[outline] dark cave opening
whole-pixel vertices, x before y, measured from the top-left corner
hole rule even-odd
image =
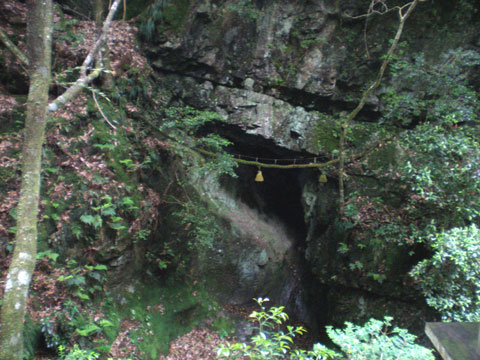
[[[306,227],[301,199],[302,195],[302,170],[289,170],[264,168],[260,169],[250,166],[240,165],[236,170],[238,177],[235,181],[236,196],[243,202],[252,208],[257,209],[260,213],[270,217],[277,218],[287,229],[290,236],[292,236],[296,243],[301,242],[306,236]],[[261,171],[264,181],[256,183],[255,179],[259,171]]]
[[[326,307],[325,298],[326,290],[324,285],[318,283],[311,271],[309,263],[306,258],[308,227],[305,217],[305,206],[302,193],[307,182],[318,181],[319,171],[313,168],[280,169],[274,168],[260,168],[240,164],[235,171],[239,178],[224,178],[221,185],[238,199],[264,216],[275,219],[284,227],[293,243],[295,255],[295,267],[299,277],[299,291],[285,303],[279,304],[286,306],[287,311],[292,318],[296,318],[309,327],[310,334],[315,337],[318,333],[319,323]],[[261,162],[272,163],[276,159],[278,163],[292,162],[284,159],[296,159],[301,163],[306,163],[301,159],[314,157],[311,153],[293,151],[280,147],[272,141],[256,136],[247,134],[239,128],[221,125],[215,128],[216,132],[234,143],[227,150],[232,154],[248,157],[248,160],[257,160]],[[262,172],[264,182],[255,181],[258,171]]]
[[[256,167],[240,165],[236,171],[239,177],[235,179],[234,186],[238,198],[249,206],[258,210],[264,215],[278,219],[287,229],[289,237],[293,240],[295,248],[295,268],[300,279],[298,292],[286,303],[280,304],[286,306],[286,310],[294,322],[298,321],[307,326],[310,337],[317,338],[320,333],[319,331],[325,324],[325,311],[328,307],[327,300],[328,286],[319,283],[312,271],[306,258],[307,238],[308,228],[305,220],[304,205],[302,201],[302,190],[307,178],[313,176],[318,177],[318,171],[311,169],[296,169],[292,170],[261,168],[264,182],[254,182],[258,170]],[[261,153],[262,156],[268,157],[266,153]]]
[[[241,201],[265,216],[275,218],[284,225],[297,246],[301,246],[305,239],[307,232],[302,201],[302,191],[307,177],[318,171],[314,169],[300,169],[258,168],[254,166],[239,164],[235,171],[238,176],[235,180],[231,178],[222,182],[222,185],[230,191]],[[314,157],[310,153],[294,151],[283,148],[271,141],[255,135],[246,134],[241,128],[216,124],[215,132],[228,139],[234,144],[226,150],[231,154],[252,160],[271,164],[275,162],[279,164],[290,164],[294,158],[301,163],[304,159]],[[263,177],[263,182],[256,182],[255,178],[260,170]]]

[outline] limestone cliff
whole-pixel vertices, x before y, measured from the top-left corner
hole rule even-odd
[[[210,109],[221,115],[225,121],[214,129],[236,143],[235,151],[251,156],[274,158],[315,157],[322,161],[335,157],[338,149],[339,117],[354,107],[361,91],[376,76],[381,59],[398,23],[395,13],[368,19],[354,17],[368,11],[369,1],[335,1],[321,0],[287,1],[259,0],[255,1],[186,0],[178,2],[157,2],[152,8],[153,15],[144,20],[144,47],[156,72],[157,85],[162,89],[162,101],[168,105],[185,104],[200,109]],[[263,268],[263,258],[273,259],[272,248],[298,247],[297,256],[309,263],[306,272],[314,274],[316,286],[327,284],[368,291],[378,295],[396,294],[402,298],[406,273],[413,260],[405,254],[412,249],[400,249],[395,245],[373,248],[344,255],[340,251],[346,242],[355,242],[349,229],[337,226],[337,207],[336,168],[328,168],[329,184],[318,184],[319,171],[303,170],[287,176],[291,184],[283,183],[278,172],[272,176],[284,186],[299,189],[291,203],[301,204],[297,221],[301,236],[282,240],[282,234],[276,236],[278,243],[267,241],[270,245],[255,249],[254,239],[263,225],[262,216],[287,219],[287,210],[267,210],[265,190],[254,186],[247,187],[236,180],[231,187],[206,187],[205,196],[216,202],[234,234],[249,232],[247,258],[256,258],[234,266],[234,274],[249,269],[240,287],[268,291],[267,284],[252,287],[252,269]],[[421,4],[407,24],[400,53],[410,60],[417,54],[423,54],[434,64],[445,50],[462,46],[479,46],[474,12],[465,17],[446,0],[432,4]],[[394,73],[389,73],[380,88],[368,100],[366,106],[357,119],[360,126],[350,141],[350,147],[360,149],[382,137],[379,124],[385,112],[383,96],[395,83]],[[349,192],[359,191],[372,195],[389,192],[388,185],[375,178],[376,165],[394,162],[396,147],[389,147],[377,154],[377,158],[369,162],[371,178],[357,177],[347,185]],[[388,275],[386,282],[366,278],[367,271]],[[356,309],[362,313],[369,306],[360,301]],[[248,225],[242,220],[259,211],[258,219],[250,218]],[[239,169],[239,173],[253,175],[253,170]],[[234,253],[224,256],[229,259],[239,253],[231,249]],[[353,268],[362,263],[369,269]],[[251,227],[258,228],[253,233],[246,230]],[[273,197],[283,196],[280,189]],[[242,297],[256,296],[247,292]],[[291,222],[287,227],[296,228]]]

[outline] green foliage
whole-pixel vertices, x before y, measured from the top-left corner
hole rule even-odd
[[[141,284],[137,284],[131,292],[119,294],[120,302],[106,301],[103,307],[104,312],[112,323],[117,324],[123,319],[133,320],[138,324],[135,329],[130,335],[131,340],[137,347],[140,353],[140,359],[158,359],[161,353],[168,353],[170,341],[188,332],[196,326],[207,317],[212,316],[220,310],[217,304],[202,284],[190,284],[181,279],[172,277],[162,286],[152,282]],[[116,336],[115,328],[111,327],[112,333],[108,336],[111,342]]]
[[[42,339],[42,335],[41,328],[39,324],[34,322],[28,314],[26,316],[23,334],[24,348],[23,346],[24,356],[25,360],[32,360],[35,358],[35,354],[36,350],[40,344]]]
[[[84,36],[83,32],[79,32],[75,30],[74,25],[78,24],[78,20],[73,18],[66,18],[63,13],[59,7],[57,7],[58,12],[57,12],[60,16],[60,20],[59,24],[55,23],[54,28],[56,32],[56,41],[64,41],[70,45],[73,49],[83,44]]]
[[[217,317],[214,321],[212,325],[212,329],[216,331],[219,335],[220,338],[224,338],[233,335],[235,332],[235,325],[233,321],[227,317],[221,316],[223,317]]]
[[[315,122],[314,135],[317,150],[323,153],[336,154],[338,151],[339,142],[341,130],[340,123],[337,118],[328,114],[319,113],[319,121]]]
[[[396,327],[389,331],[387,330],[391,325],[392,317],[385,317],[383,321],[372,319],[362,326],[355,325],[348,322],[346,324],[346,328],[342,330],[332,328],[331,326],[327,327],[327,333],[334,343],[339,346],[345,355],[345,359],[358,360],[382,359],[387,360],[433,360],[434,358],[432,351],[414,343],[416,337],[408,332],[407,330]]]
[[[444,320],[457,321],[480,321],[480,231],[476,225],[471,225],[467,227],[455,228],[430,235],[427,240],[434,251],[433,257],[424,260],[414,267],[411,274],[419,283],[421,288],[427,299],[428,304],[436,309],[441,313]]]
[[[90,300],[91,296],[94,296],[103,290],[103,283],[105,280],[105,272],[108,268],[106,266],[101,264],[80,266],[76,260],[72,259],[68,261],[66,268],[70,271],[67,275],[61,275],[57,280],[64,283],[68,287],[69,287],[75,296],[82,300]]]
[[[48,316],[43,318],[41,322],[41,330],[48,348],[59,350],[60,359],[76,359],[73,354],[79,355],[88,356],[94,353],[109,353],[110,347],[108,344],[112,342],[115,335],[110,339],[109,335],[117,333],[119,324],[113,320],[111,321],[104,318],[98,318],[98,313],[90,312],[79,304],[71,300],[66,300],[62,308],[55,310]],[[82,350],[70,346],[79,344]],[[69,352],[65,351],[70,348]],[[89,306],[94,305],[90,303]]]
[[[263,305],[268,299],[258,298],[257,302],[261,307],[262,311],[255,311],[251,313],[250,317],[257,326],[257,334],[253,336],[249,343],[228,343],[219,347],[217,351],[217,357],[225,359],[236,359],[240,357],[246,357],[250,359],[262,359],[266,360],[275,359],[317,360],[330,359],[361,360],[381,359],[388,360],[434,360],[432,351],[414,343],[416,337],[404,329],[396,327],[390,331],[392,317],[386,317],[383,321],[372,319],[362,326],[358,326],[347,322],[345,330],[337,329],[327,326],[327,332],[332,341],[342,350],[343,355],[332,350],[320,344],[315,344],[312,350],[290,350],[295,336],[303,334],[306,330],[301,327],[286,326],[287,333],[277,329],[289,318],[287,314],[283,312],[284,307],[272,307],[267,311]]]
[[[49,249],[49,250],[44,251],[40,252],[37,253],[36,258],[38,260],[47,258],[50,260],[55,264],[57,260],[60,255],[57,253],[56,253]]]
[[[191,249],[198,248],[213,248],[216,239],[220,232],[216,217],[199,201],[187,201],[181,205],[180,210],[172,213],[176,218],[180,224],[184,225],[184,230],[188,235],[188,244]]]
[[[86,349],[81,349],[78,344],[76,344],[67,352],[65,346],[61,345],[58,348],[59,360],[94,360],[99,358],[100,354],[92,350]],[[119,358],[115,358],[108,357],[107,360],[133,360],[130,358],[123,359]]]
[[[140,15],[146,11],[148,11],[148,8],[153,2],[154,4],[154,0],[130,0],[125,4],[127,5],[126,14],[126,20],[129,20],[134,18]],[[124,2],[121,2],[118,10],[116,14],[116,18],[120,19],[123,15],[123,8]]]
[[[410,260],[406,255],[413,255],[416,249],[427,249],[449,234],[449,229],[464,228],[480,222],[480,160],[477,123],[480,104],[476,90],[470,80],[475,67],[480,63],[480,54],[471,50],[456,49],[443,55],[438,63],[428,63],[422,55],[408,59],[404,53],[397,57],[391,66],[392,82],[382,97],[384,108],[381,124],[397,127],[398,141],[391,144],[395,155],[388,163],[369,160],[366,173],[377,177],[376,188],[362,189],[359,194],[351,193],[347,205],[347,217],[357,233],[356,243],[339,249],[343,252],[347,250],[352,269],[357,273],[362,273],[355,265],[357,260],[366,266],[363,274],[378,282],[397,281],[391,277],[395,269],[402,268],[407,269]],[[451,290],[444,290],[444,266],[448,264],[450,273],[461,274],[467,272],[459,262],[451,261],[446,263],[436,260],[437,265],[428,264],[429,271],[419,272],[423,267],[416,268],[415,276],[430,304],[435,307],[447,318],[461,317],[470,312],[475,312],[476,295],[467,279],[458,274],[457,283]],[[362,246],[376,258],[381,258],[384,272],[369,266],[376,261],[365,261],[365,257],[357,257]],[[457,287],[466,287],[466,294],[457,300],[464,305],[458,305],[454,299]],[[393,253],[401,254],[391,246],[395,243],[407,247],[404,256],[393,257]],[[366,184],[367,179],[356,180],[358,189]],[[440,288],[445,296],[445,300],[440,301]],[[431,247],[432,252],[438,252],[437,248]]]
[[[210,181],[218,181],[219,177],[226,175],[236,177],[234,170],[237,165],[232,156],[223,149],[231,145],[229,141],[215,134],[208,134],[196,138],[197,133],[201,132],[205,127],[215,121],[224,121],[218,114],[208,111],[201,111],[188,107],[169,107],[164,110],[164,119],[160,128],[163,134],[168,134],[168,139],[176,139],[170,143],[173,154],[180,159],[183,171],[189,178],[188,182],[193,182],[199,179],[206,179]],[[206,203],[181,180],[177,178],[177,184],[183,189],[184,199],[180,200],[177,196],[172,198],[172,202],[177,204],[176,209],[171,212],[178,224],[183,226],[180,236],[185,236],[188,241],[182,240],[187,246],[189,250],[212,248],[220,233],[218,220]],[[195,153],[192,149],[201,148],[209,151],[216,155],[204,158]]]
[[[326,38],[322,36],[315,36],[317,37],[302,39],[300,42],[300,47],[305,50],[310,48],[313,44],[318,44],[318,43],[322,44],[326,44],[327,42]]]
[[[264,307],[264,303],[270,300],[267,298],[259,298],[255,300],[261,308],[262,311],[255,311],[250,314],[251,321],[256,324],[257,334],[252,337],[249,343],[227,343],[219,348],[217,352],[217,357],[227,359],[236,359],[240,357],[246,357],[250,359],[282,359],[289,354],[294,354],[291,348],[294,336],[303,334],[306,330],[301,327],[297,327],[287,326],[287,332],[276,329],[281,325],[288,320],[288,315],[283,311],[285,307],[272,307],[268,310]],[[301,356],[299,352],[297,356]]]
[[[63,360],[94,360],[99,358],[100,354],[97,353],[93,351],[89,350],[80,349],[78,345],[76,343],[73,348],[68,351],[68,353],[65,352],[66,350],[65,346],[61,345],[58,347],[60,359]]]
[[[480,189],[480,178],[470,174],[477,174],[480,169],[480,157],[479,146],[474,129],[465,126],[451,128],[438,125],[423,124],[403,136],[403,144],[405,148],[405,154],[400,159],[398,170],[403,180],[419,198],[411,199],[417,202],[411,206],[421,206],[422,212],[435,213],[438,223],[442,226],[450,226],[461,225],[471,221],[478,221],[480,213],[479,201]],[[420,198],[422,204],[418,203]]]
[[[480,62],[480,54],[470,50],[456,49],[443,54],[440,63],[436,65],[427,64],[423,55],[418,55],[411,61],[401,57],[392,63],[391,70],[394,80],[388,91],[382,99],[385,105],[385,114],[384,121],[407,127],[416,119],[420,118],[443,125],[451,125],[461,122],[470,122],[476,120],[476,115],[480,106],[476,93],[469,83],[469,74]]]
[[[140,31],[147,41],[151,41],[162,36],[164,32],[170,29],[177,32],[181,30],[188,17],[190,4],[190,0],[180,0],[176,1],[164,0],[157,0],[152,6],[148,16],[142,23],[140,27]]]
[[[164,118],[160,130],[165,133],[171,138],[176,139],[172,145],[174,153],[182,159],[183,164],[187,169],[187,171],[193,171],[202,176],[218,177],[222,175],[228,175],[236,178],[234,170],[237,165],[232,156],[225,152],[224,148],[232,144],[231,142],[215,134],[207,134],[201,137],[194,137],[198,132],[215,121],[220,122],[224,121],[217,113],[209,111],[202,111],[194,109],[190,107],[169,107],[164,110]],[[218,155],[217,157],[210,157],[204,161],[199,161],[198,157],[192,156],[192,148],[200,147],[210,151]]]
[[[77,325],[85,322],[85,317],[81,314],[77,305],[73,301],[69,300],[65,302],[63,309],[55,311],[49,316],[42,318],[40,325],[40,328],[46,343],[47,348],[56,349],[61,345],[66,346],[70,340],[74,335]]]
[[[244,19],[256,20],[259,16],[259,12],[254,5],[251,0],[238,0],[234,2],[228,2],[226,7],[227,11],[234,13],[238,16]]]

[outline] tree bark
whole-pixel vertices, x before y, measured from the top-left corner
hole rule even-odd
[[[22,180],[19,203],[17,209],[17,227],[14,250],[7,277],[1,312],[0,359],[19,360],[23,359],[23,327],[27,304],[28,291],[35,264],[37,235],[37,220],[39,201],[41,163],[42,146],[44,142],[47,114],[46,110],[51,73],[51,58],[53,19],[52,0],[29,0],[28,5],[27,19],[28,17],[27,33],[28,55],[30,84],[27,107],[22,158]]]
[[[96,64],[96,68],[102,68],[105,70],[102,77],[102,88],[106,90],[112,89],[114,86],[114,82],[110,60],[109,54],[109,50],[107,42],[105,41],[102,46],[97,59]],[[94,0],[94,14],[96,29],[97,36],[101,37],[102,31],[102,27],[104,19],[104,11],[106,4],[106,0]]]
[[[87,56],[81,67],[79,79],[62,95],[48,105],[48,93],[51,75],[51,64],[53,17],[52,0],[28,0],[27,23],[27,53],[28,57],[30,85],[27,106],[22,157],[22,180],[19,202],[17,208],[17,227],[14,250],[7,277],[0,317],[0,360],[21,360],[23,356],[23,332],[25,315],[27,307],[28,290],[35,266],[37,239],[37,219],[39,207],[40,180],[42,147],[44,142],[47,116],[47,111],[55,111],[61,106],[73,99],[86,85],[101,73],[101,69],[94,69],[91,73],[87,74],[91,64],[97,57],[101,47],[106,39],[107,31],[112,21],[116,10],[121,0],[115,0],[110,10],[99,37]]]

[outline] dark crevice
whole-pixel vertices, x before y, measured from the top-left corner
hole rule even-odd
[[[280,160],[297,158],[300,162],[304,159],[310,159],[317,156],[319,162],[328,161],[328,158],[304,151],[296,151],[281,147],[271,139],[266,139],[258,135],[248,134],[239,126],[216,121],[204,126],[197,135],[204,136],[210,133],[215,133],[230,141],[234,144],[225,149],[231,154],[248,156],[250,161],[258,157],[259,161],[263,158]],[[292,137],[297,135],[293,132]]]
[[[226,82],[222,82],[208,77],[206,75],[210,74],[209,67],[205,65],[199,65],[197,64],[188,66],[188,70],[183,71],[181,70],[172,70],[158,67],[154,63],[152,65],[157,73],[165,75],[175,75],[180,77],[189,78],[196,80],[200,82],[209,82],[216,86],[221,86],[234,89],[238,88],[242,88],[241,82],[239,82],[240,78],[228,77]],[[198,76],[199,73],[207,74],[204,76]]]

